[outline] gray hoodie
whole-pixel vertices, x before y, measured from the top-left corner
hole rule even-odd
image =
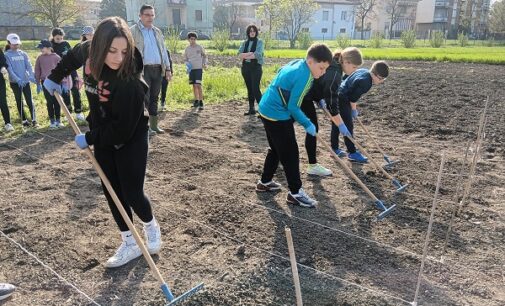
[[[24,51],[19,50],[13,51],[15,50],[9,50],[5,52],[6,61],[7,60],[9,76],[9,81],[12,83],[17,83],[19,79],[25,82],[25,83],[29,83],[29,78],[34,78],[34,74],[32,66],[30,63],[28,56]]]

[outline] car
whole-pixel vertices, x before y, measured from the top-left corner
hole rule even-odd
[[[200,40],[209,40],[210,38],[210,36],[201,32],[200,30],[191,30],[185,29],[187,30],[182,30],[179,34],[179,38],[185,40],[183,39],[187,39],[187,34],[190,32],[195,32]]]

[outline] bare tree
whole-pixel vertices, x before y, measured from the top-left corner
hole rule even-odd
[[[290,48],[294,49],[298,35],[302,29],[303,26],[308,24],[312,19],[314,12],[318,9],[319,5],[313,1],[315,0],[281,0],[280,3],[281,3],[280,16],[281,28],[284,29],[287,34],[288,38],[290,42]]]
[[[393,38],[393,28],[395,24],[399,21],[402,16],[403,18],[403,13],[404,8],[401,7],[402,0],[386,0],[385,3],[386,7],[386,11],[389,17],[390,22],[389,25],[389,39]]]
[[[356,9],[356,17],[360,20],[361,26],[361,40],[365,39],[364,38],[363,36],[364,32],[364,25],[366,17],[372,14],[377,1],[378,0],[360,0],[359,4]]]
[[[233,33],[233,27],[235,26],[240,15],[240,10],[239,6],[232,1],[220,1],[215,4],[213,21],[214,27],[220,30],[227,30],[230,34]]]
[[[81,8],[76,4],[76,0],[23,0],[30,8],[27,14],[32,17],[39,21],[44,23],[48,20],[50,22],[52,27],[58,27],[62,24],[66,22],[70,22],[76,19],[80,14]]]
[[[262,4],[258,8],[256,14],[268,20],[269,30],[270,34],[275,32],[280,26],[281,21],[280,18],[281,11],[280,4],[281,0],[264,0]]]
[[[505,0],[500,0],[502,1],[497,1],[493,4],[490,15],[489,23],[490,31],[493,33],[498,33],[505,34]]]

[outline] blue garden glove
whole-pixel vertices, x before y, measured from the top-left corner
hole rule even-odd
[[[352,109],[352,118],[355,119],[358,117],[359,113],[360,112],[356,109]]]
[[[317,103],[318,107],[322,109],[326,109],[327,108],[326,101],[323,99],[322,99],[318,102]]]
[[[189,62],[184,63],[186,64],[186,71],[188,75],[192,69],[192,64]]]
[[[305,128],[306,133],[310,135],[315,137],[317,134],[316,128],[314,124],[311,122],[309,126]]]
[[[35,77],[34,76],[30,76],[29,78],[29,82],[33,82],[31,83],[36,84],[37,83]]]
[[[350,132],[344,123],[342,123],[338,125],[339,132],[344,136],[348,137],[352,137],[351,133]]]
[[[43,85],[49,93],[49,94],[53,96],[54,94],[54,92],[58,92],[61,96],[62,92],[62,88],[61,85],[56,83],[48,78],[46,78],[43,84]]]
[[[36,89],[37,94],[41,94],[39,93],[42,92],[42,85],[39,83],[38,82]]]
[[[88,147],[88,144],[85,137],[85,134],[82,134],[82,133],[75,136],[75,141],[78,147],[82,149],[84,149]]]

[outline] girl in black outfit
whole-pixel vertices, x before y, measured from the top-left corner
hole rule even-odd
[[[258,39],[258,28],[254,25],[249,25],[246,30],[247,39],[241,43],[239,50],[239,57],[242,61],[241,73],[246,84],[248,94],[249,110],[243,115],[253,115],[256,113],[254,104],[255,100],[259,104],[262,97],[262,94],[260,90],[260,85],[262,74],[262,64],[264,63],[263,56],[264,46],[262,40]]]
[[[118,17],[111,17],[103,20],[98,26],[92,41],[83,42],[67,53],[43,84],[51,93],[61,90],[59,84],[64,77],[85,64],[85,89],[90,105],[90,112],[87,118],[91,130],[74,138],[78,146],[83,149],[93,144],[95,157],[105,173],[131,219],[134,212],[143,221],[148,250],[152,254],[159,253],[161,246],[161,238],[160,227],[153,216],[150,201],[144,192],[144,186],[148,149],[148,118],[145,112],[144,103],[147,87],[141,76],[143,65],[141,54],[135,47],[131,33],[125,21]],[[123,242],[114,255],[107,261],[106,266],[111,268],[120,266],[141,255],[141,252],[120,214],[106,188],[102,187],[115,220],[120,229]]]
[[[10,114],[7,103],[6,92],[6,85],[4,76],[7,72],[7,68],[8,66],[3,52],[0,48],[0,108],[3,118],[5,125],[4,129],[6,132],[10,132],[14,130],[13,126],[11,125],[10,118]]]

